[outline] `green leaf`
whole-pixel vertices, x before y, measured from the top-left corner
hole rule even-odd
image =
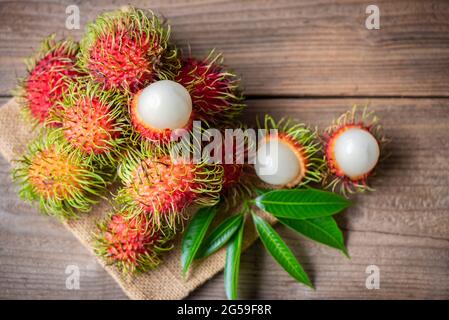
[[[326,216],[317,218],[300,220],[294,219],[279,218],[280,222],[288,227],[309,238],[315,241],[329,246],[337,249],[341,251],[348,257],[348,253],[346,248],[344,244],[344,240],[343,235],[341,231],[336,222],[332,216]]]
[[[241,213],[230,217],[225,220],[211,232],[211,233],[203,242],[194,259],[202,259],[207,257],[214,253],[227,243],[239,228],[242,223],[244,217]]]
[[[215,216],[217,212],[217,207],[203,207],[195,214],[188,226],[185,232],[182,242],[181,262],[184,275],[188,270],[203,240],[209,226]]]
[[[297,260],[292,252],[286,244],[271,226],[271,225],[262,218],[254,214],[252,215],[258,233],[265,247],[275,260],[294,278],[298,281],[312,288],[313,288],[311,281]]]
[[[295,190],[274,190],[259,196],[255,200],[255,204],[261,209],[272,214],[278,218],[301,219],[307,219],[333,215],[341,211],[349,206],[350,202],[343,197],[334,193],[315,189],[297,189]]]
[[[228,245],[227,248],[226,258],[224,272],[224,278],[226,294],[229,300],[233,300],[237,299],[237,293],[239,272],[240,260],[242,243],[244,224],[242,223],[237,233],[235,233]]]

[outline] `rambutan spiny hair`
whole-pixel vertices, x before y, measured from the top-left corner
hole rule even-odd
[[[76,77],[80,76],[81,72],[75,67],[77,54],[79,49],[78,43],[71,40],[59,41],[55,41],[55,35],[51,35],[43,41],[40,48],[33,57],[26,60],[27,69],[28,75],[20,81],[19,87],[15,90],[15,94],[22,108],[22,112],[25,118],[35,124],[44,124],[47,119],[51,110],[62,100],[62,96]]]
[[[335,192],[337,190],[345,196],[352,193],[358,192],[373,191],[368,183],[367,179],[375,173],[375,168],[369,172],[362,176],[354,179],[346,176],[338,166],[333,151],[336,139],[343,133],[349,129],[356,128],[364,130],[370,133],[376,140],[378,144],[380,152],[380,161],[385,156],[384,151],[388,141],[384,134],[378,118],[373,111],[369,111],[366,105],[361,112],[355,104],[352,109],[346,112],[336,119],[322,134],[322,138],[324,146],[325,160],[327,165],[327,169],[323,181],[324,186]]]
[[[88,25],[86,35],[80,43],[79,64],[94,81],[103,85],[106,90],[115,90],[136,92],[155,80],[164,79],[173,79],[177,73],[181,63],[177,57],[177,49],[169,45],[170,27],[166,26],[151,12],[129,7],[122,10],[104,13],[98,17],[95,22]]]
[[[59,107],[54,110],[49,121],[57,125],[57,128],[50,133],[61,136],[67,141],[67,145],[73,150],[79,151],[89,162],[93,162],[101,167],[113,166],[117,161],[122,150],[126,145],[128,132],[130,129],[129,121],[127,118],[127,100],[124,95],[101,89],[100,84],[93,84],[89,82],[79,81],[70,86]]]
[[[26,201],[37,202],[42,212],[46,214],[63,218],[73,218],[78,216],[78,212],[88,212],[93,204],[97,202],[98,198],[106,190],[107,182],[110,178],[108,174],[100,171],[87,162],[79,152],[68,152],[68,148],[65,142],[48,135],[42,135],[28,146],[28,152],[16,161],[16,166],[13,171],[13,178],[20,187],[19,196]]]
[[[136,216],[129,218],[127,212],[120,211],[109,215],[105,220],[98,225],[99,231],[96,237],[95,246],[95,252],[104,259],[107,264],[116,266],[119,270],[125,274],[145,272],[159,265],[162,253],[172,248],[168,243],[171,237],[170,231],[164,232],[156,230],[145,215],[140,216]]]
[[[221,155],[221,159],[215,162],[223,168],[223,186],[221,194],[224,203],[227,208],[234,206],[246,198],[251,197],[254,193],[254,172],[249,162],[249,155],[255,150],[256,144],[255,137],[245,134],[247,127],[236,121],[231,135],[227,134],[225,130],[221,129],[222,142],[221,147],[214,151],[214,159],[216,150]],[[242,138],[237,138],[234,133],[240,133]],[[208,137],[205,141],[211,141],[212,137]],[[207,130],[205,133],[202,137],[207,137]]]
[[[192,205],[213,205],[218,202],[222,184],[223,168],[218,165],[210,165],[204,162],[196,163],[181,159],[173,160],[168,151],[161,148],[156,148],[149,143],[143,142],[140,146],[140,150],[128,150],[118,168],[118,175],[124,186],[117,192],[116,201],[132,216],[144,214],[155,227],[167,226],[174,230],[177,224],[184,219],[187,208]]]
[[[322,181],[325,165],[322,153],[322,148],[320,143],[318,134],[316,129],[312,129],[301,123],[297,123],[291,119],[283,118],[277,122],[271,115],[265,115],[263,123],[257,119],[259,129],[264,129],[266,134],[262,141],[266,141],[272,139],[278,139],[285,143],[291,147],[299,161],[301,168],[300,173],[295,180],[284,186],[288,188],[300,187],[313,182],[317,183]],[[276,130],[277,134],[271,135],[269,130]]]
[[[218,124],[231,121],[239,116],[243,110],[245,106],[240,88],[240,79],[230,71],[227,70],[223,64],[223,55],[212,50],[207,57],[201,60],[190,57],[182,61],[182,66],[176,79],[176,81],[183,85],[189,92],[191,96],[194,109],[197,117],[211,124]]]

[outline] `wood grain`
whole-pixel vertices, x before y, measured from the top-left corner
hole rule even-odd
[[[150,8],[165,16],[173,27],[173,39],[185,52],[190,44],[194,55],[203,56],[213,47],[224,52],[227,64],[241,74],[248,95],[281,96],[449,96],[449,2],[444,0],[437,1],[401,0],[376,0],[381,12],[381,30],[366,30],[365,25],[367,1],[357,0],[325,1],[308,0],[296,1],[292,0],[234,1],[206,0],[174,1],[159,0],[146,1],[132,1],[135,6]],[[24,76],[23,58],[31,54],[43,37],[56,31],[59,36],[71,36],[79,40],[83,30],[65,30],[66,6],[74,4],[71,0],[54,1],[0,1],[0,95],[7,95],[14,86],[17,76]],[[80,9],[82,28],[101,11],[110,10],[129,3],[129,1],[90,0],[76,2]]]
[[[249,122],[259,113],[269,112],[275,116],[289,115],[307,123],[315,124],[322,128],[333,118],[353,104],[368,104],[381,116],[385,132],[393,141],[390,147],[391,155],[382,166],[382,170],[373,182],[378,190],[374,193],[355,197],[353,207],[338,217],[339,224],[345,231],[345,238],[352,259],[347,259],[333,249],[317,245],[281,227],[277,229],[292,248],[314,282],[316,291],[309,290],[294,281],[275,264],[259,243],[243,254],[240,287],[240,298],[281,299],[351,298],[396,299],[402,298],[421,299],[449,299],[449,171],[447,134],[449,127],[449,99],[314,99],[265,99],[250,100],[246,118]],[[38,215],[32,207],[19,201],[9,177],[9,165],[0,160],[0,298],[126,298],[118,287],[101,268],[94,259],[57,221]],[[194,292],[189,298],[203,299],[224,298],[223,277],[219,275]],[[70,264],[78,265],[81,271],[81,290],[67,290],[65,286],[65,267]],[[372,263],[380,268],[381,281],[379,290],[365,289],[366,267]]]

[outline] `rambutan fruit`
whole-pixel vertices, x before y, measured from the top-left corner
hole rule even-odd
[[[61,135],[74,150],[78,150],[88,161],[92,161],[101,166],[113,166],[126,143],[126,135],[130,127],[126,114],[127,99],[122,95],[112,93],[114,92],[102,90],[100,86],[87,83],[79,82],[70,86],[60,106],[53,111],[50,120],[60,126],[53,130],[54,134]]]
[[[162,79],[173,79],[181,65],[177,55],[177,50],[169,45],[170,28],[165,26],[153,13],[131,7],[122,10],[104,13],[97,17],[96,21],[88,25],[86,35],[80,43],[80,65],[91,77],[94,81],[103,85],[106,90],[115,90],[136,92],[155,80]]]
[[[92,204],[96,203],[97,199],[106,188],[108,175],[96,169],[84,159],[80,153],[68,151],[67,145],[63,141],[47,135],[43,135],[28,146],[28,153],[16,161],[17,165],[13,172],[13,177],[20,187],[19,195],[24,200],[38,202],[42,212],[63,218],[71,218],[76,217],[78,212],[88,212]]]
[[[155,149],[147,143],[142,143],[139,151],[130,150],[118,168],[118,175],[125,186],[119,190],[116,201],[121,205],[132,215],[145,214],[156,228],[166,225],[173,229],[185,216],[186,209],[192,205],[212,205],[218,202],[222,184],[223,168],[218,165],[210,165],[204,162],[197,163],[183,159],[174,159],[163,149]]]
[[[344,194],[372,190],[367,181],[368,177],[372,175],[381,155],[381,152],[387,140],[383,135],[376,116],[365,108],[359,113],[355,105],[352,110],[345,113],[338,118],[325,132],[323,136],[325,148],[325,158],[328,170],[326,179],[324,181],[327,186],[333,190],[340,186],[340,192]]]
[[[234,119],[240,115],[245,106],[242,95],[239,88],[240,82],[239,78],[231,72],[226,70],[223,64],[223,56],[212,51],[206,58],[201,60],[190,58],[183,60],[181,69],[175,80],[187,89],[191,96],[194,110],[199,118],[211,124],[219,124]]]
[[[223,187],[224,189],[232,187],[236,185],[239,183],[243,173],[243,164],[222,164],[223,168]]]
[[[217,151],[222,155],[219,161],[213,160],[223,167],[223,179],[222,198],[227,206],[234,206],[240,201],[254,194],[254,186],[253,182],[254,178],[252,167],[249,163],[249,155],[251,150],[254,150],[255,144],[254,138],[247,134],[245,125],[236,124],[233,129],[229,128],[222,130],[222,137],[224,137],[220,146]]]
[[[265,130],[266,135],[258,141],[255,163],[254,167],[257,175],[264,183],[277,187],[284,187],[291,188],[301,186],[311,182],[321,182],[324,161],[320,154],[321,149],[316,131],[309,128],[302,124],[295,124],[290,120],[282,120],[277,122],[270,116],[266,114],[263,126],[258,126]]]
[[[126,274],[137,272],[145,272],[157,266],[161,260],[161,254],[172,248],[166,244],[170,238],[169,233],[164,233],[159,230],[155,230],[151,223],[144,215],[128,218],[128,213],[124,212],[120,212],[109,215],[98,227],[100,232],[96,237],[95,252],[105,260],[107,264],[114,265],[121,271]]]
[[[28,74],[21,82],[18,89],[16,90],[16,94],[26,119],[30,120],[36,124],[44,124],[48,117],[51,109],[62,100],[62,96],[67,90],[69,85],[73,82],[75,78],[81,75],[80,71],[75,68],[76,58],[79,47],[77,43],[70,40],[56,42],[54,34],[42,42],[41,47],[35,55],[26,61]]]
[[[130,104],[130,113],[132,124],[136,132],[149,141],[166,143],[170,142],[172,135],[176,129],[184,129],[191,130],[193,120],[192,109],[192,100],[187,90],[180,84],[170,80],[161,80],[151,84],[134,95]]]

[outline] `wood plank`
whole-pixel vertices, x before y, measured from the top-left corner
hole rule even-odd
[[[334,250],[326,248],[303,238],[282,227],[276,229],[292,249],[314,283],[315,290],[308,289],[294,281],[269,255],[259,241],[242,255],[239,285],[239,297],[243,299],[448,299],[449,295],[448,271],[449,265],[448,240],[436,240],[427,238],[374,232],[362,232],[351,230],[347,243],[351,256],[349,260]],[[188,299],[226,299],[223,286],[223,272],[189,295]],[[370,265],[379,266],[380,276],[380,289],[368,290],[365,285],[367,275],[366,268]]]
[[[136,6],[149,7],[166,16],[173,27],[173,36],[177,44],[186,51],[189,42],[194,55],[203,55],[210,49],[215,47],[224,52],[227,64],[241,74],[248,95],[341,96],[449,96],[449,2],[444,0],[422,1],[416,0],[376,1],[381,13],[381,30],[366,30],[365,25],[367,2],[359,0],[327,1],[306,0],[222,1],[218,0],[210,1],[203,0],[177,1],[154,0],[150,1],[132,1]],[[79,39],[83,30],[65,30],[66,8],[72,2],[48,1],[5,1],[0,3],[0,90],[0,95],[7,95],[16,83],[16,77],[24,75],[23,58],[29,56],[42,38],[55,31],[61,36],[70,36]],[[101,11],[114,9],[129,2],[125,0],[111,2],[107,0],[91,1],[76,1],[80,8],[82,28]]]
[[[386,133],[393,139],[390,148],[391,156],[383,165],[383,169],[374,182],[377,191],[372,194],[361,195],[354,198],[355,206],[338,217],[339,223],[344,229],[351,260],[346,259],[336,251],[305,240],[282,227],[277,227],[304,266],[316,285],[316,290],[312,291],[296,283],[277,266],[263,249],[260,243],[252,247],[243,255],[240,288],[242,298],[280,299],[353,298],[397,299],[402,298],[449,299],[449,171],[447,134],[449,127],[449,99],[318,99],[250,100],[246,119],[253,119],[255,114],[269,112],[276,116],[289,115],[309,124],[315,124],[322,128],[333,118],[355,103],[362,104],[368,103],[382,117]],[[55,220],[38,215],[32,207],[19,201],[9,177],[9,164],[0,160],[0,298],[125,298],[124,294],[87,251]],[[194,292],[189,298],[205,299],[224,298],[223,277],[219,275]],[[81,290],[67,290],[65,286],[65,269],[68,264],[79,265],[81,272]],[[372,263],[380,267],[381,290],[369,290],[365,289],[366,267]]]

